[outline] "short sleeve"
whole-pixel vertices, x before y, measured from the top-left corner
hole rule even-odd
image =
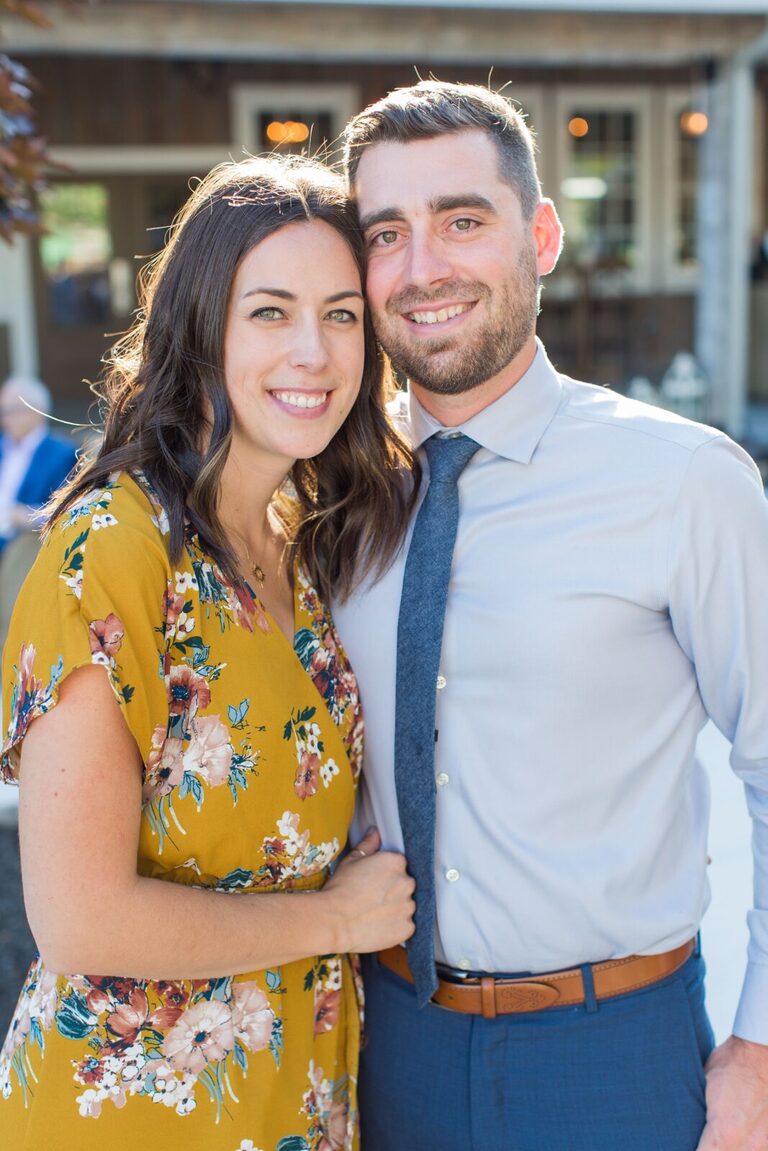
[[[103,666],[145,764],[157,725],[167,725],[168,705],[164,671],[165,639],[165,608],[171,571],[164,535],[164,518],[132,479],[124,476],[84,495],[58,522],[47,537],[16,601],[3,656],[3,711],[4,739],[0,766],[6,782],[18,778],[20,745],[32,721],[55,707],[62,683],[73,670],[93,664]]]

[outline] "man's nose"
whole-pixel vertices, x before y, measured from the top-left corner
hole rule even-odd
[[[425,288],[451,278],[452,272],[452,265],[446,256],[443,246],[437,238],[427,235],[421,236],[413,235],[409,246],[407,275],[410,282],[415,286]]]
[[[289,360],[292,367],[314,373],[320,371],[328,365],[328,352],[325,336],[320,321],[314,318],[303,320],[297,324],[294,332],[289,356]]]

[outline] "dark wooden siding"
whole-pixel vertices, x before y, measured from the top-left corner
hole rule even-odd
[[[429,76],[430,66],[386,64],[351,64],[291,62],[264,62],[76,56],[31,56],[24,60],[41,85],[37,100],[42,128],[51,141],[60,146],[149,145],[214,145],[231,140],[229,95],[232,85],[246,83],[346,83],[358,86],[363,107],[395,87],[413,83],[418,73]],[[585,70],[572,69],[545,72],[519,69],[494,71],[493,80],[497,86],[513,78],[521,84],[548,81],[595,84],[605,82],[630,86],[651,82],[691,82],[690,70]],[[487,84],[490,67],[459,68],[452,64],[441,69],[431,65],[443,78]]]

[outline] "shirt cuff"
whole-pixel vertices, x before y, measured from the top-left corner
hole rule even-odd
[[[747,971],[736,1014],[733,1033],[740,1038],[768,1046],[768,966],[751,962],[747,965]]]

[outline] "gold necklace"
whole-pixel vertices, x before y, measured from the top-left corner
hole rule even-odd
[[[244,541],[248,566],[255,580],[259,583],[260,587],[264,586],[266,576],[263,568],[259,563],[254,561],[251,557],[247,542]]]

